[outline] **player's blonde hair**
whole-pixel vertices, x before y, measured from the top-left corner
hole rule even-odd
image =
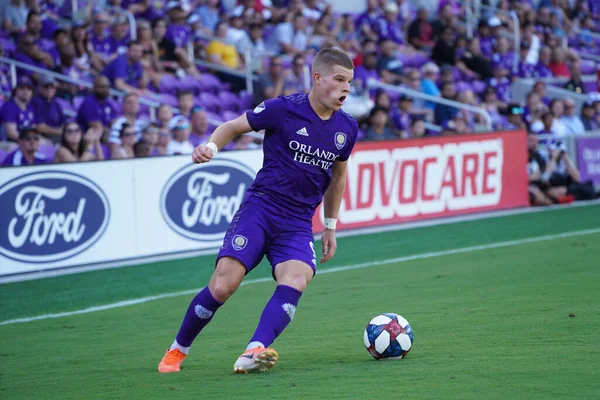
[[[354,70],[354,64],[350,57],[343,51],[339,49],[333,48],[328,48],[322,50],[318,52],[313,61],[312,70],[315,72],[325,73],[330,71],[334,66],[339,65],[350,70]]]

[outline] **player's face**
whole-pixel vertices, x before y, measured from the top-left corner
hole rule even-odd
[[[344,67],[339,65],[336,65],[328,72],[320,76],[318,84],[319,96],[322,100],[324,106],[329,109],[336,111],[341,108],[350,91],[350,82],[352,81],[354,74],[353,70]]]

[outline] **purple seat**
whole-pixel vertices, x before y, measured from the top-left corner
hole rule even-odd
[[[206,92],[202,92],[197,98],[196,96],[194,103],[203,107],[209,112],[217,114],[220,114],[221,110],[221,106],[220,101],[218,97],[211,93]]]
[[[183,76],[179,81],[179,89],[182,90],[191,91],[194,96],[198,96],[202,90],[202,86],[200,82],[200,78],[193,76]]]
[[[177,97],[171,94],[166,93],[162,93],[157,95],[157,100],[158,102],[166,104],[172,107],[178,107],[178,102]]]
[[[590,61],[583,60],[581,64],[581,70],[583,75],[588,75],[597,73],[596,72],[596,67],[595,62],[591,61]]]
[[[224,122],[221,114],[214,113],[209,111],[207,111],[207,117],[212,125],[217,126]]]
[[[253,95],[246,91],[247,90],[241,90],[239,94],[239,101],[240,99],[242,109],[249,109],[253,108],[254,104],[254,100]]]
[[[211,93],[216,95],[220,91],[223,86],[221,82],[216,76],[209,73],[204,73],[198,78],[198,82],[199,88],[201,92],[206,92]]]
[[[162,93],[176,94],[179,89],[179,80],[174,76],[168,74],[164,74],[161,78],[159,85],[159,91]]]
[[[226,121],[232,120],[236,118],[241,114],[239,112],[229,111],[230,110],[225,110],[222,114],[222,118],[225,122]]]
[[[227,91],[221,91],[218,96],[221,101],[221,109],[224,110],[238,112],[242,109],[242,104],[239,97],[232,93]]]
[[[472,86],[467,82],[463,81],[459,81],[456,85],[456,91],[459,93],[463,92],[470,91],[472,90]]]
[[[6,38],[0,38],[0,47],[4,49],[4,51],[7,56],[10,55],[15,52],[16,48],[16,46],[13,40]]]

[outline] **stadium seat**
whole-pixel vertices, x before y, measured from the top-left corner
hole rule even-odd
[[[207,73],[203,73],[198,79],[198,84],[200,88],[201,92],[206,92],[211,93],[216,95],[222,88],[223,86],[222,82],[214,75]]]
[[[232,120],[238,117],[242,113],[226,110],[222,113],[222,118],[225,122],[226,121]]]
[[[221,101],[221,108],[222,110],[238,112],[242,109],[242,104],[239,97],[230,92],[226,91],[221,91],[218,96]]]
[[[48,162],[52,162],[54,159],[54,157],[56,150],[55,146],[52,144],[43,144],[39,146],[38,152],[44,155],[48,161]]]
[[[202,92],[199,96],[195,98],[195,104],[203,107],[208,111],[216,114],[220,114],[221,110],[221,106],[220,99],[212,93],[206,92]]]

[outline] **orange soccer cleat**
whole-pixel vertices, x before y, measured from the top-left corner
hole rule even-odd
[[[167,350],[165,355],[162,359],[158,366],[158,372],[163,373],[179,372],[182,363],[186,356],[186,355],[179,350],[176,348],[172,350]]]

